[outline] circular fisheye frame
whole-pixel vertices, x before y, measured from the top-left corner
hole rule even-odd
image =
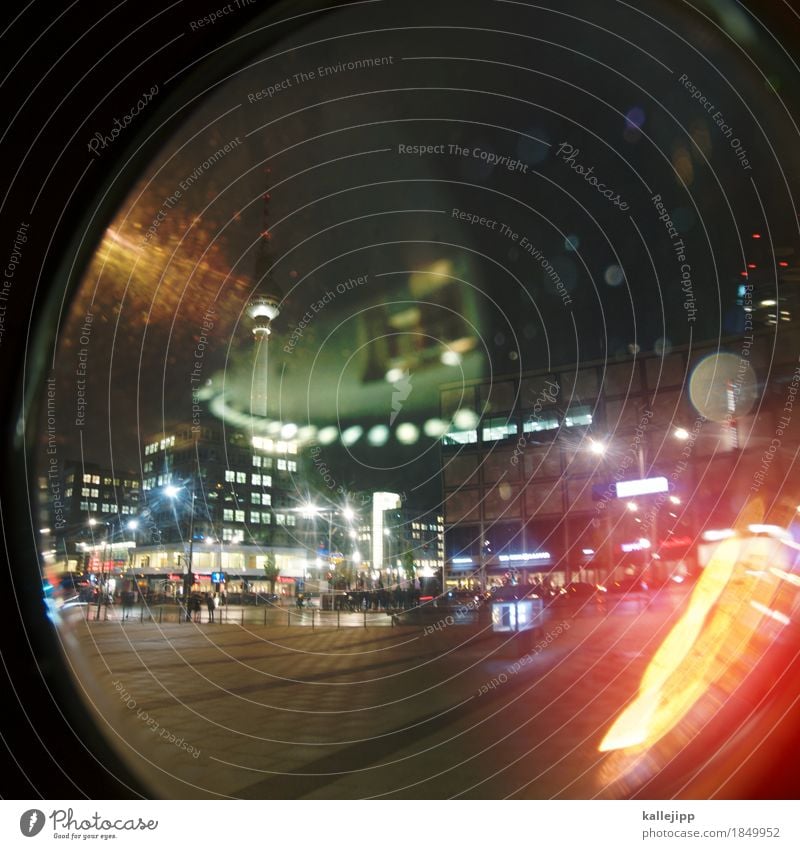
[[[114,9],[77,25],[67,9],[60,53],[43,62],[50,27],[24,45],[41,64],[7,130],[28,146],[12,161],[10,197],[24,211],[4,229],[0,343],[10,351],[12,326],[30,328],[6,377],[15,404],[3,511],[30,679],[47,694],[30,702],[29,727],[47,706],[62,730],[45,732],[60,794],[194,798],[678,799],[795,797],[800,633],[800,332],[797,13],[786,4],[591,0],[545,5],[507,0],[378,0]],[[23,835],[40,832],[45,815],[34,808],[19,819]],[[46,91],[61,94],[40,122],[31,120]],[[70,778],[66,749],[80,753]]]

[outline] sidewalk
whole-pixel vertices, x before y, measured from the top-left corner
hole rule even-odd
[[[604,757],[596,750],[602,735],[637,687],[644,668],[674,612],[670,604],[646,609],[579,615],[518,672],[510,672],[511,659],[496,655],[497,641],[477,639],[477,626],[454,626],[429,634],[419,627],[319,629],[236,624],[76,622],[83,662],[75,664],[93,700],[92,709],[118,748],[158,795],[170,798],[356,798],[385,794],[397,798],[444,798],[461,793],[474,798],[495,798],[517,792],[528,798],[583,798],[612,791],[597,782]]]

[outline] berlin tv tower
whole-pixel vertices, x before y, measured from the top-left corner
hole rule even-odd
[[[247,315],[251,319],[255,348],[251,385],[250,416],[267,417],[268,359],[268,345],[272,322],[280,315],[280,307],[283,298],[280,289],[273,279],[271,267],[273,263],[270,248],[271,235],[268,228],[270,195],[266,192],[263,197],[263,225],[256,258],[256,292],[246,306]]]

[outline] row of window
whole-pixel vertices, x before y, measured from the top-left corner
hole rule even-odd
[[[252,486],[260,486],[272,488],[272,476],[267,474],[251,473],[250,478],[250,482]],[[236,472],[228,468],[225,472],[225,481],[232,483],[247,484],[247,473],[243,472]]]
[[[175,436],[173,435],[152,443],[145,446],[145,454],[148,455],[155,453],[159,450],[163,450],[169,447],[173,447],[175,443]]]
[[[272,524],[272,514],[268,511],[259,512],[250,510],[249,513],[249,522],[253,524]],[[241,523],[245,522],[246,510],[223,509],[223,521]],[[294,527],[297,523],[297,517],[293,514],[278,513],[274,514],[276,524]]]
[[[516,437],[520,431],[518,422],[504,417],[485,419],[481,432],[481,440],[487,443]],[[547,412],[531,415],[522,422],[522,433],[529,433],[556,430],[561,426],[558,415],[553,409]],[[589,405],[578,405],[570,408],[564,416],[563,425],[568,428],[591,425],[593,420],[592,409]],[[443,445],[455,445],[476,444],[478,440],[478,429],[460,428],[454,427],[443,436]]]
[[[135,508],[125,505],[118,508],[116,504],[108,503],[101,503],[98,511],[98,502],[92,501],[80,501],[79,506],[81,511],[96,513],[99,512],[105,514],[116,513],[118,512],[124,515],[129,515],[135,512]]]
[[[290,454],[297,454],[298,449],[298,445],[297,441],[275,440],[269,438],[253,437],[252,442],[253,448],[264,452]]]

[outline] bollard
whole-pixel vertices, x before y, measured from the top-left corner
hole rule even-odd
[[[367,614],[365,609],[363,614],[364,618],[364,627],[366,630],[367,626]]]
[[[337,609],[337,629],[341,628],[340,627],[340,613],[341,613],[340,609]]]
[[[241,624],[243,627],[244,623],[244,606],[242,606],[241,615]]]
[[[144,603],[140,607],[140,623],[143,623]]]
[[[315,625],[315,612],[314,608],[311,608],[311,624],[312,630],[314,629]]]
[[[265,606],[264,611],[264,627],[266,627],[267,623],[267,609]]]
[[[163,612],[163,606],[162,606],[160,607],[159,608],[159,624],[163,623],[162,622]]]
[[[291,610],[287,610],[287,627],[290,627],[291,623]]]

